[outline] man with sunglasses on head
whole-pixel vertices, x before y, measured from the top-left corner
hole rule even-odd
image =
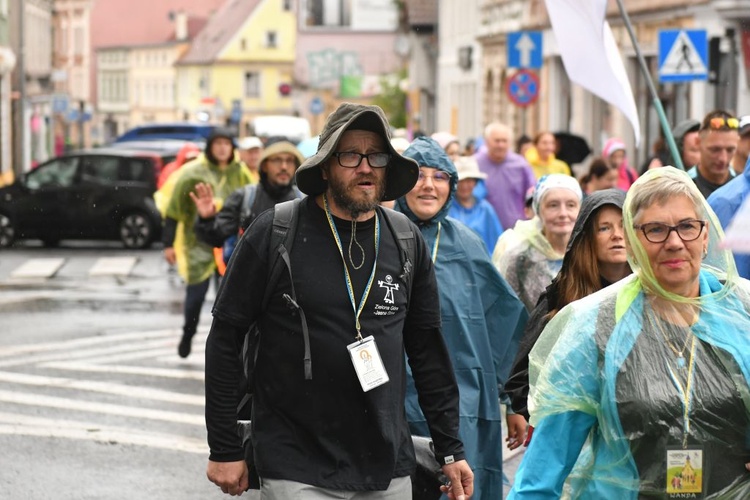
[[[474,480],[459,437],[458,389],[441,331],[439,296],[430,252],[416,227],[402,215],[380,207],[380,201],[398,199],[415,185],[419,171],[417,163],[398,154],[389,143],[390,127],[380,107],[345,103],[330,115],[322,132],[317,153],[306,160],[296,172],[297,186],[308,196],[298,204],[296,229],[288,261],[291,273],[282,272],[264,309],[262,304],[274,251],[270,246],[275,208],[258,216],[237,245],[214,306],[214,321],[206,344],[206,420],[210,453],[207,476],[227,494],[239,495],[248,488],[248,471],[241,442],[236,430],[239,370],[236,361],[246,331],[257,320],[261,331],[253,379],[252,440],[256,473],[260,476],[261,497],[267,500],[340,498],[412,500],[411,475],[416,468],[415,454],[405,414],[406,352],[435,448],[435,455],[451,485],[443,487],[451,499],[469,498]],[[412,231],[413,258],[404,259],[401,245],[405,230],[393,229],[404,224]],[[310,365],[303,364],[305,337],[309,339]],[[301,325],[306,317],[307,335]]]
[[[739,120],[724,110],[713,110],[703,118],[699,132],[700,142],[700,162],[688,170],[688,174],[696,184],[699,190],[706,198],[714,191],[731,180],[735,174],[730,166],[739,141]]]

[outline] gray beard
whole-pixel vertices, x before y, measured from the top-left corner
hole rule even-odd
[[[383,181],[378,187],[377,194],[374,201],[368,201],[364,200],[360,201],[353,199],[349,194],[346,186],[339,182],[333,180],[329,178],[329,188],[331,192],[332,198],[338,207],[349,212],[352,219],[356,220],[361,214],[369,212],[376,209],[385,193],[385,182]]]

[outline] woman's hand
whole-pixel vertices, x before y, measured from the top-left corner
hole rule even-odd
[[[518,448],[525,440],[527,428],[528,425],[525,418],[519,414],[506,414],[506,421],[508,429],[508,435],[506,439],[508,449],[512,450]]]
[[[215,216],[217,212],[213,197],[214,195],[211,185],[206,183],[199,183],[195,185],[195,191],[188,193],[196,206],[199,217],[203,219],[207,219]]]

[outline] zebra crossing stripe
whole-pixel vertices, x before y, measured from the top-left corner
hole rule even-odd
[[[96,414],[103,414],[140,419],[145,419],[192,425],[203,427],[205,424],[204,415],[188,414],[182,412],[177,412],[144,408],[131,407],[122,405],[100,402],[75,400],[40,394],[22,393],[0,390],[0,401],[13,404],[81,411]]]
[[[23,264],[10,273],[10,277],[17,279],[42,279],[49,278],[55,275],[65,262],[65,258],[36,258],[28,260]]]
[[[44,376],[0,371],[0,381],[8,383],[38,387],[52,387],[70,390],[78,390],[109,394],[115,394],[132,398],[168,402],[202,407],[205,402],[204,396],[186,394],[143,386],[136,386],[116,383],[91,380],[81,380],[69,378]]]
[[[36,436],[41,437],[52,437],[91,441],[110,444],[115,443],[150,447],[190,453],[207,454],[208,448],[204,439],[191,438],[187,436],[145,432],[139,429],[108,426],[103,426],[98,423],[50,419],[26,415],[0,412],[0,434]]]
[[[97,260],[88,273],[90,277],[99,276],[128,276],[132,271],[138,261],[138,257],[102,257]]]

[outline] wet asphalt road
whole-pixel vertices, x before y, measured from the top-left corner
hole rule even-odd
[[[210,320],[210,301],[204,306],[200,330],[191,356],[185,361],[175,355],[181,321],[182,285],[168,273],[158,249],[135,252],[123,250],[118,245],[80,243],[49,250],[31,246],[0,250],[0,465],[0,499],[52,499],[61,500],[106,499],[213,499],[228,498],[204,478],[207,453],[203,415],[203,344]],[[31,259],[61,258],[65,261],[53,276],[41,279],[19,279],[11,274]],[[135,257],[135,264],[126,276],[91,276],[90,271],[101,258]],[[512,481],[521,455],[508,458],[503,469]],[[242,498],[257,498],[257,493],[246,493]]]

